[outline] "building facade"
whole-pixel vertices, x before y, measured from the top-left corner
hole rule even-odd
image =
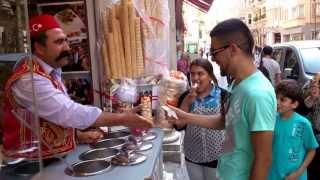
[[[257,46],[263,46],[267,44],[271,44],[296,40],[304,40],[319,39],[320,21],[320,0],[244,0],[245,6],[243,10],[243,14],[246,14],[246,22],[249,26],[254,36]]]

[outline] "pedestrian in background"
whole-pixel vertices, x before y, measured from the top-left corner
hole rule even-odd
[[[263,63],[264,67],[268,70],[271,82],[274,87],[280,82],[281,78],[281,73],[280,66],[278,62],[272,58],[273,48],[270,46],[265,46],[262,51],[263,51],[262,58]]]
[[[180,59],[178,60],[177,65],[177,70],[183,72],[188,78],[189,72],[189,70],[190,58],[188,53],[183,53]]]
[[[306,106],[311,109],[310,113],[311,112],[310,116],[313,129],[315,135],[317,139],[318,143],[320,143],[320,84],[320,73],[317,73],[314,77],[309,83],[308,81],[308,92],[307,96],[304,101]],[[320,165],[320,149],[318,148],[317,148],[315,157],[308,168],[308,178],[311,180],[316,180],[320,179],[319,169]]]

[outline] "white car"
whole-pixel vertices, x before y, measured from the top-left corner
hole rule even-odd
[[[320,40],[308,40],[304,41],[295,41],[273,45],[273,58],[279,62],[282,74],[282,78],[284,79],[288,78],[297,80],[300,85],[304,85],[306,81],[312,78],[314,74],[320,72]]]

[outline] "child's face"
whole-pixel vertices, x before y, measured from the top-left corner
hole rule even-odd
[[[297,107],[298,106],[298,102],[291,99],[291,98],[283,96],[282,94],[277,94],[277,110],[280,114],[284,114],[285,113],[294,111]]]

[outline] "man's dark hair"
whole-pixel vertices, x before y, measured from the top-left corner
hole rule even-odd
[[[193,60],[190,65],[190,69],[191,71],[191,67],[194,66],[199,66],[203,68],[209,75],[216,84],[217,82],[217,80],[213,72],[213,68],[211,63],[206,59],[200,58],[196,58],[198,59]]]
[[[46,45],[47,36],[45,32],[39,32],[38,34],[32,37],[31,38],[31,49],[33,54],[35,50],[35,43],[38,43],[43,46],[47,46]]]
[[[300,105],[303,101],[302,100],[302,91],[300,87],[299,86],[297,81],[292,79],[285,79],[287,80],[282,80],[276,87],[276,93],[277,95],[280,94],[285,97],[289,98],[293,101],[297,101]]]
[[[218,39],[219,41],[225,45],[227,45],[230,43],[236,43],[243,52],[249,56],[253,57],[253,53],[252,52],[254,45],[254,40],[252,35],[249,29],[245,23],[239,19],[229,19],[219,23],[214,27],[210,33],[210,37],[212,38],[214,37]]]
[[[265,46],[263,49],[263,54],[266,55],[270,55],[271,56],[273,52],[273,48],[270,46]]]

